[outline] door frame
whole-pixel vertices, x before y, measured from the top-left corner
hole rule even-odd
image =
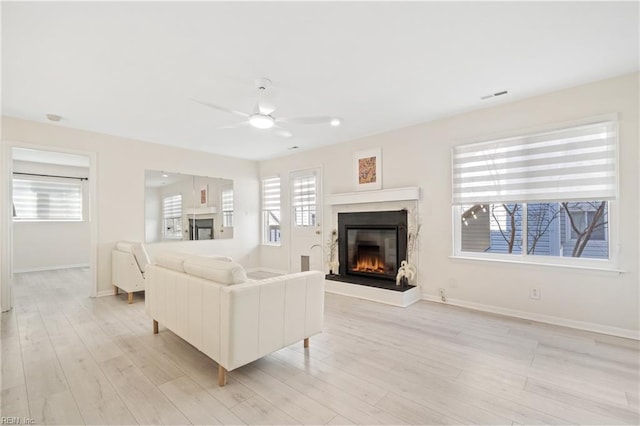
[[[292,175],[308,170],[318,170],[318,184],[316,212],[319,212],[321,221],[315,228],[320,231],[319,238],[320,262],[321,271],[324,265],[324,248],[322,242],[325,218],[324,205],[324,186],[323,177],[324,173],[322,164],[321,164],[289,170],[287,175],[288,179],[287,183],[288,193],[288,203],[289,229],[289,266],[289,271],[293,271],[294,261],[293,257],[295,244],[293,240],[294,236],[295,223],[295,219],[293,215],[293,199]]]
[[[34,144],[16,141],[2,141],[2,151],[0,155],[2,175],[2,186],[0,190],[0,198],[5,208],[0,209],[0,233],[3,237],[0,243],[0,310],[4,312],[12,309],[13,303],[11,289],[13,273],[13,236],[12,189],[13,167],[13,148],[21,148],[66,153],[87,156],[89,160],[89,197],[90,245],[90,274],[91,280],[88,291],[88,297],[96,297],[98,286],[97,250],[98,244],[97,238],[98,234],[97,173],[97,156],[95,152],[64,148],[64,147]]]

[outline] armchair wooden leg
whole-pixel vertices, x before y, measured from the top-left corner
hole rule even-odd
[[[116,297],[119,293],[119,289],[118,287],[114,285],[113,288],[114,286],[114,295],[116,295]]]
[[[308,348],[309,346],[309,338],[305,338],[303,342],[304,348]]]
[[[133,292],[129,292],[131,293],[128,293],[128,304],[132,304],[133,302]]]
[[[221,387],[226,385],[226,374],[227,372],[225,368],[220,365],[218,367],[218,385]]]
[[[153,320],[153,334],[158,334],[158,322],[155,320]]]

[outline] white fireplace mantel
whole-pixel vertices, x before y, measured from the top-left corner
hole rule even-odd
[[[419,200],[420,192],[420,187],[406,187],[404,188],[398,188],[378,190],[346,193],[334,194],[327,196],[325,200],[328,205],[362,204],[367,203],[388,202],[410,200]]]

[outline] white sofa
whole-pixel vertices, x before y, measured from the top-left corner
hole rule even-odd
[[[318,271],[296,273],[256,281],[248,280],[242,266],[228,259],[212,258],[172,253],[157,253],[154,264],[147,266],[145,304],[147,314],[153,319],[153,331],[158,334],[158,322],[191,344],[218,363],[218,384],[223,387],[226,382],[226,373],[298,341],[304,341],[304,346],[308,347],[309,337],[322,332],[324,304],[324,275]]]
[[[114,294],[118,295],[119,290],[122,290],[128,294],[128,303],[131,304],[133,300],[133,292],[145,291],[145,274],[146,266],[150,263],[148,255],[142,243],[122,241],[116,244],[116,248],[112,250],[112,283],[114,287]]]

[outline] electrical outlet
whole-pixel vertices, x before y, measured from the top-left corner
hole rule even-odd
[[[538,288],[531,288],[530,291],[530,297],[531,299],[540,300],[540,289]]]
[[[444,302],[446,301],[446,297],[444,288],[439,288],[439,294],[442,301]]]

